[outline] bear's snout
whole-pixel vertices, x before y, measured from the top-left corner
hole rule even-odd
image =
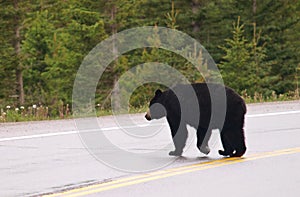
[[[146,114],[145,117],[149,122],[151,119],[150,115],[149,117],[148,114]]]
[[[149,122],[151,119],[151,117],[149,111],[148,111],[145,116],[145,117]]]

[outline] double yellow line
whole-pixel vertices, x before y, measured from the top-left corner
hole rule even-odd
[[[297,148],[284,149],[270,152],[266,152],[255,154],[250,155],[245,158],[225,158],[191,165],[174,168],[168,169],[130,177],[103,183],[99,183],[97,184],[62,192],[54,194],[46,195],[44,196],[51,197],[56,197],[60,196],[69,197],[75,197],[98,193],[104,191],[122,187],[128,186],[160,179],[174,176],[182,174],[214,168],[248,161],[266,158],[297,153],[300,153],[300,147],[295,147]]]

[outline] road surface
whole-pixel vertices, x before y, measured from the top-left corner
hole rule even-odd
[[[248,105],[248,110],[245,127],[248,150],[242,159],[220,157],[217,153],[221,146],[217,131],[214,131],[210,141],[211,153],[207,156],[200,153],[195,147],[194,129],[189,128],[189,134],[188,145],[183,155],[175,160],[167,155],[169,148],[163,146],[171,142],[168,126],[163,122],[158,122],[152,125],[145,121],[142,114],[129,115],[136,124],[129,128],[143,127],[138,129],[150,130],[159,126],[158,132],[146,139],[133,136],[133,140],[125,140],[126,130],[119,128],[113,116],[99,118],[99,123],[110,140],[117,146],[130,152],[147,153],[158,149],[163,150],[159,158],[149,159],[149,171],[130,172],[125,168],[117,171],[114,165],[105,164],[90,154],[77,131],[75,120],[65,120],[19,123],[0,123],[0,196],[113,196],[231,196],[298,196],[300,192],[300,101],[290,102],[255,104]],[[113,150],[107,148],[107,155],[115,156]],[[167,165],[155,166],[159,162]]]

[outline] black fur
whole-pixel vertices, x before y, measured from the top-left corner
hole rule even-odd
[[[209,153],[208,141],[211,134],[211,129],[219,129],[221,134],[221,139],[224,150],[219,150],[219,155],[234,157],[241,157],[246,151],[244,132],[244,118],[246,111],[246,106],[244,100],[230,88],[218,84],[200,83],[189,85],[178,85],[163,92],[159,90],[156,91],[154,96],[150,102],[150,113],[146,113],[147,120],[158,119],[166,116],[172,134],[175,150],[168,154],[178,156],[182,154],[187,138],[187,124],[193,127],[197,130],[197,146],[200,151],[206,154]],[[199,106],[195,106],[193,98],[193,94],[196,98]],[[214,102],[214,109],[212,109],[212,102]],[[223,113],[220,109],[226,109]],[[226,108],[222,108],[225,104]],[[226,113],[225,120],[224,118],[225,112]]]

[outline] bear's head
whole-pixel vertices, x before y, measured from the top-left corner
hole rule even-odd
[[[166,116],[165,101],[165,96],[163,92],[159,89],[157,91],[156,89],[155,95],[151,100],[150,102],[149,109],[147,112],[147,114],[145,116],[146,119],[150,121],[150,120],[155,119],[159,119]]]

